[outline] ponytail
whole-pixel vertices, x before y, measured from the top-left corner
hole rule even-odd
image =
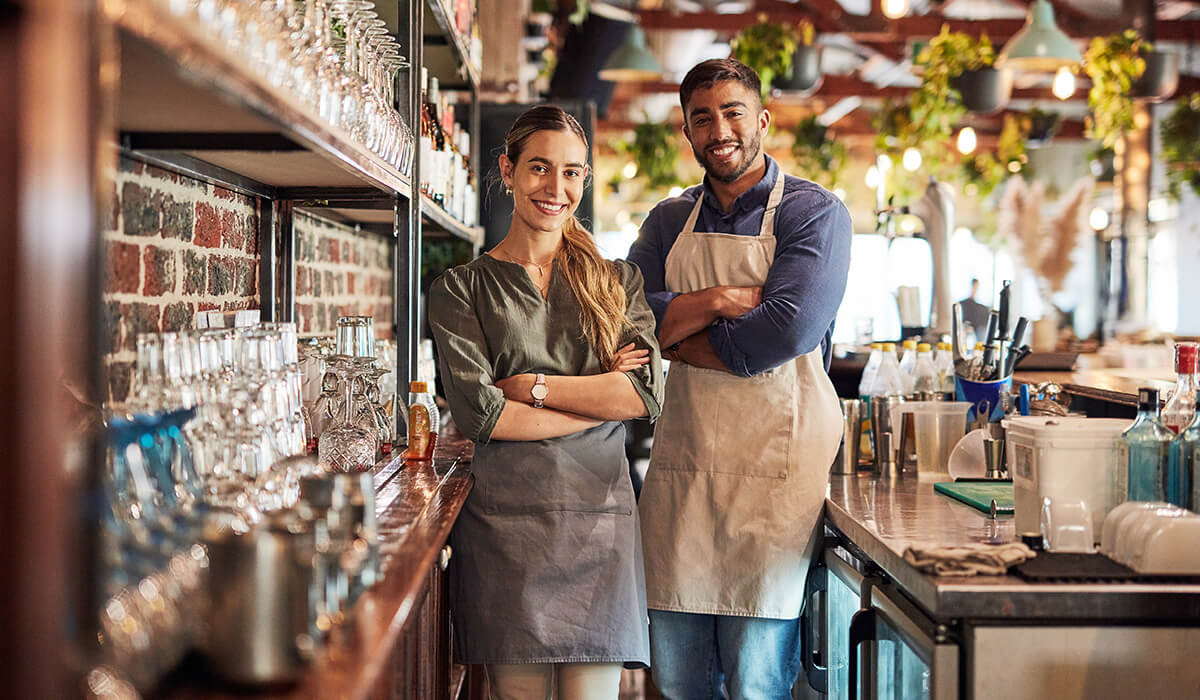
[[[563,240],[556,259],[581,307],[580,318],[585,337],[593,347],[603,366],[607,367],[615,355],[623,332],[628,325],[626,314],[627,301],[625,291],[613,264],[602,258],[591,236],[573,215],[563,227]]]

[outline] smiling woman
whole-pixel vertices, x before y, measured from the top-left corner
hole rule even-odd
[[[469,663],[486,664],[494,697],[546,697],[553,686],[557,697],[616,698],[622,664],[641,666],[650,661],[638,519],[624,451],[624,420],[659,415],[662,374],[652,315],[642,291],[642,278],[633,264],[603,260],[589,234],[574,216],[588,179],[588,146],[578,122],[557,107],[541,104],[520,116],[508,133],[498,166],[515,208],[508,234],[496,248],[467,265],[453,268],[435,282],[430,292],[429,313],[448,401],[457,426],[477,444],[471,466],[477,482],[451,535],[455,552],[450,575],[458,657]]]

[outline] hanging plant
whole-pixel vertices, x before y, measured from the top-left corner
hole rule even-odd
[[[1084,56],[1084,70],[1093,82],[1088,95],[1089,107],[1092,113],[1087,122],[1087,135],[1109,147],[1134,125],[1134,107],[1131,89],[1135,81],[1145,72],[1146,63],[1141,53],[1152,50],[1151,44],[1143,40],[1135,30],[1129,29],[1120,34],[1094,38]]]
[[[791,24],[770,22],[765,14],[760,14],[757,22],[746,27],[731,41],[731,56],[757,72],[761,82],[763,100],[768,97],[774,77],[790,75],[792,64],[792,56],[802,38]],[[812,35],[810,23],[807,34],[811,44]]]
[[[994,154],[989,152],[979,152],[963,157],[960,167],[959,174],[964,184],[964,192],[970,196],[982,199],[991,195],[1008,177],[1021,171],[1027,159],[1024,134],[1020,121],[1011,114],[1006,114],[1003,127]]]
[[[635,126],[633,139],[620,145],[619,149],[631,156],[638,170],[638,177],[645,177],[648,189],[657,189],[680,184],[675,170],[679,153],[676,128],[670,124],[647,122]]]
[[[1167,165],[1168,190],[1173,198],[1178,199],[1181,195],[1183,185],[1188,184],[1196,194],[1200,196],[1200,93],[1194,93],[1189,97],[1178,101],[1174,109],[1163,121],[1160,127],[1164,159]]]
[[[820,124],[815,116],[810,116],[797,124],[792,131],[794,139],[792,150],[799,174],[818,183],[831,190],[838,186],[846,168],[849,154],[845,145],[829,138],[828,127]]]
[[[921,85],[909,96],[910,115],[916,129],[917,140],[922,143],[948,140],[954,127],[961,119],[966,111],[960,90],[952,83],[966,71],[986,68],[994,65],[995,53],[986,33],[978,38],[959,32],[952,32],[944,24],[941,30],[917,55],[916,64],[924,67]]]
[[[1022,118],[1022,129],[1025,133],[1027,143],[1032,146],[1039,146],[1049,142],[1058,131],[1061,125],[1061,115],[1056,112],[1044,110],[1034,107]]]

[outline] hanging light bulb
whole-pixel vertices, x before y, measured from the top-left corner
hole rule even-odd
[[[888,19],[898,19],[906,15],[909,9],[909,0],[881,0],[881,11]]]
[[[903,152],[902,164],[905,169],[911,172],[915,171],[921,166],[922,160],[922,156],[919,150],[914,147],[909,147]]]
[[[632,179],[638,175],[638,168],[635,162],[631,161],[622,168],[622,173],[625,179]]]
[[[1109,223],[1109,216],[1106,210],[1097,207],[1092,210],[1089,215],[1089,222],[1092,228],[1097,231],[1101,231],[1107,227]]]
[[[961,129],[957,138],[957,148],[960,153],[964,155],[972,153],[975,149],[977,145],[977,138],[974,128],[967,126]]]
[[[867,186],[872,189],[878,188],[881,182],[881,174],[879,170],[876,166],[870,166],[866,172],[866,176],[865,181]]]
[[[893,162],[889,156],[885,154],[880,154],[877,158],[877,162],[876,164],[881,174],[885,174],[890,171],[893,165]]]
[[[1068,67],[1064,66],[1058,69],[1053,80],[1052,90],[1052,94],[1060,100],[1067,100],[1075,93],[1075,79],[1074,75]]]

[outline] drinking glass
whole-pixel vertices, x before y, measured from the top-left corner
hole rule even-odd
[[[353,387],[363,370],[353,357],[339,354],[331,359],[330,366],[332,372],[337,376],[343,392],[341,420],[322,434],[319,440],[318,454],[320,463],[329,471],[344,472],[354,472],[367,471],[373,466],[377,449],[375,433],[356,424],[354,406]]]

